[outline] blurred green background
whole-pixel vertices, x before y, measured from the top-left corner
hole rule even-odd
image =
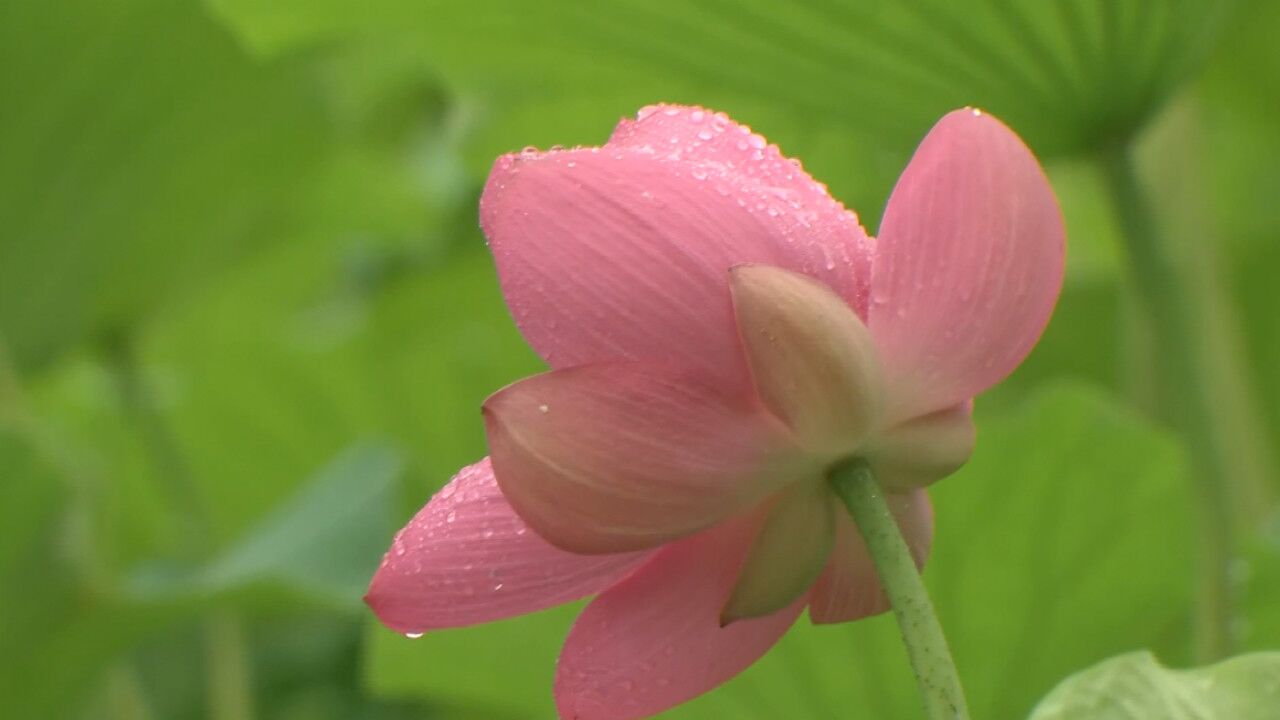
[[[1124,651],[1150,647],[1167,664],[1190,664],[1198,512],[1206,483],[1222,488],[1234,533],[1228,565],[1234,649],[1280,648],[1280,457],[1280,119],[1279,3],[1175,0],[640,1],[398,0],[20,0],[0,4],[0,699],[0,717],[97,719],[550,718],[553,662],[575,608],[410,641],[378,627],[359,599],[395,529],[461,466],[485,454],[478,404],[490,391],[541,368],[508,319],[476,220],[476,198],[492,158],[527,145],[600,144],[618,119],[653,101],[693,102],[724,110],[780,144],[874,228],[895,177],[932,121],[951,108],[976,104],[1007,120],[1045,160],[1069,221],[1068,283],[1047,335],[1022,370],[979,402],[981,441],[971,464],[935,489],[939,533],[927,575],[978,718],[1019,718],[1064,675]],[[767,658],[729,685],[668,715],[673,718],[913,718],[917,700],[891,617],[819,629],[801,622]],[[1135,152],[1160,245],[1187,302],[1179,318],[1192,341],[1171,349],[1145,314],[1139,273],[1102,168],[1118,150]],[[1208,398],[1203,420],[1218,451],[1208,479],[1171,407],[1180,392]],[[1171,354],[1193,357],[1193,380],[1162,374]]]

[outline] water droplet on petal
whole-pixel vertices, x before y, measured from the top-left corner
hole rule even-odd
[[[690,115],[691,120],[696,123],[702,122],[705,116],[705,112],[701,110],[694,110]]]
[[[424,633],[420,632],[406,632],[403,636],[409,639],[418,639],[423,637]]]

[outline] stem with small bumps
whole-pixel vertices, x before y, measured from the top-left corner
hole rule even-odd
[[[962,687],[943,632],[909,549],[869,466],[862,459],[854,459],[835,466],[828,474],[828,480],[849,511],[865,541],[893,609],[917,681],[928,720],[968,720],[968,714]]]

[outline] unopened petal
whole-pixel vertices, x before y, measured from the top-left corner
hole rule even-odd
[[[837,521],[836,541],[826,568],[814,586],[809,607],[810,621],[819,624],[846,622],[885,612],[890,606],[864,541],[856,525],[847,515],[841,514]],[[928,556],[933,536],[933,514],[929,499],[924,489],[904,494],[886,494],[886,499],[918,566],[922,569]]]
[[[365,599],[383,623],[397,632],[418,633],[433,629],[466,626],[539,610],[595,594],[623,577],[647,557],[645,553],[581,556],[556,548],[532,532],[505,501],[494,479],[488,458],[461,470],[396,536],[370,586]]]
[[[768,407],[794,430],[802,446],[834,459],[857,449],[883,415],[884,387],[879,359],[871,335],[853,310],[829,288],[810,277],[779,268],[760,265],[742,265],[731,271],[733,300],[739,330],[757,391]]]
[[[1056,198],[1035,157],[1012,131],[994,118],[972,109],[947,114],[923,141],[891,194],[876,244],[868,321],[890,378],[890,423],[941,410],[973,397],[1003,379],[1023,360],[1046,326],[1062,285],[1064,265],[1064,224]]]
[[[748,618],[763,617],[782,610],[808,591],[825,566],[835,538],[835,498],[821,478],[814,478],[782,491],[769,508],[763,525],[754,540],[732,594],[721,613],[721,621],[726,624]]]
[[[495,394],[485,404],[486,427],[497,480],[516,511],[544,538],[562,548],[581,553],[622,552],[648,548],[692,534],[759,503],[796,476],[799,459],[788,430],[753,398],[726,395],[716,387],[682,373],[639,363],[608,363],[554,371],[523,380]]]
[[[889,491],[901,493],[927,486],[953,473],[966,463],[972,454],[976,441],[976,429],[972,417],[972,402],[967,402],[956,406],[907,421],[878,434],[864,454],[879,483]]]
[[[580,720],[632,720],[651,716],[715,688],[750,666],[786,632],[805,605],[806,595],[775,614],[722,626],[719,614],[738,576],[738,567],[759,524],[755,518],[742,518],[658,551],[650,562],[591,602],[577,620],[566,641],[557,669],[555,695],[560,718]]]

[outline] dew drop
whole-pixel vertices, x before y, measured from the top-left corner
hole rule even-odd
[[[549,411],[549,406],[545,404],[540,404],[538,407],[539,412],[546,415]]]
[[[423,637],[424,633],[420,632],[406,632],[403,636],[409,639],[418,639]]]
[[[695,168],[691,170],[691,174],[695,179],[700,180],[705,180],[708,175],[707,171],[703,168],[699,168],[695,167]]]
[[[702,122],[705,116],[705,112],[701,110],[694,110],[690,115],[691,120],[696,123]]]
[[[700,140],[707,141],[711,140],[714,135],[710,130],[704,129],[698,132],[697,136]]]

